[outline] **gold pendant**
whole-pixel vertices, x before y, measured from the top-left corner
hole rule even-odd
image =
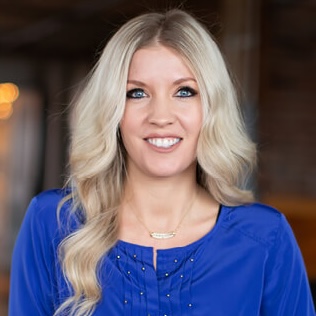
[[[167,239],[175,237],[176,233],[174,232],[161,233],[155,232],[151,232],[150,235],[152,238],[159,239]]]

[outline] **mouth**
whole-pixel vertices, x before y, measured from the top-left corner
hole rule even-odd
[[[159,148],[170,148],[175,145],[181,141],[181,138],[146,138],[145,140],[152,145]]]

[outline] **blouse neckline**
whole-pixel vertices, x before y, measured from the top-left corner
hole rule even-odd
[[[205,235],[193,242],[186,245],[182,246],[167,248],[161,248],[157,249],[157,253],[163,253],[183,251],[188,251],[196,248],[214,235],[215,235],[217,231],[224,219],[225,215],[225,210],[226,210],[225,206],[224,206],[220,204],[219,208],[219,212],[216,223],[215,223],[214,227],[212,227],[210,231],[205,234]],[[154,247],[137,244],[122,240],[119,239],[116,245],[116,246],[125,248],[126,249],[131,249],[141,251],[152,251]]]

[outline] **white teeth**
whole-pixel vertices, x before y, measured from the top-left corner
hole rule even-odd
[[[157,147],[162,148],[169,148],[174,145],[180,141],[180,138],[148,138],[147,141],[151,144]]]

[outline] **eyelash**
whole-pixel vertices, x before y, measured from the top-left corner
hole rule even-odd
[[[194,89],[190,87],[186,86],[179,88],[176,94],[177,97],[183,98],[192,97],[196,95],[197,93],[198,92]],[[181,91],[182,93],[184,90],[187,94],[189,91],[189,95],[184,96],[178,95]]]
[[[181,98],[186,98],[195,96],[197,93],[198,92],[194,89],[190,87],[186,86],[179,88],[176,93],[175,96]],[[127,90],[126,97],[129,99],[140,99],[146,97],[147,95],[142,88],[136,88],[128,91]],[[190,94],[184,96],[179,94],[179,93],[184,92]],[[141,96],[137,96],[134,94],[141,94],[139,93],[143,94]]]
[[[132,89],[128,91],[127,90],[126,97],[129,99],[140,99],[147,95],[146,94],[143,89],[137,88],[133,89]],[[141,93],[144,95],[142,96],[137,96],[133,95],[136,93]]]

